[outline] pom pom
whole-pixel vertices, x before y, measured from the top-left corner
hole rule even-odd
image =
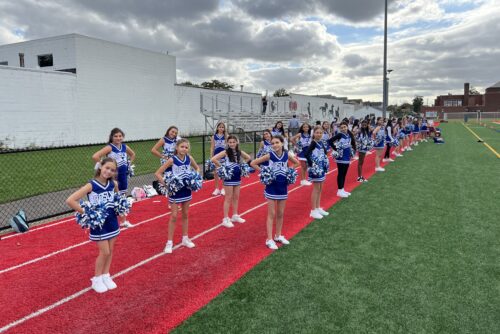
[[[108,217],[108,213],[106,209],[104,204],[100,204],[94,205],[87,201],[80,201],[80,205],[85,212],[82,214],[78,212],[76,214],[76,222],[83,228],[98,228],[96,227],[102,228],[102,226],[105,222],[106,218]]]
[[[129,162],[128,165],[128,169],[127,173],[129,178],[135,176],[135,165],[134,165]]]
[[[265,166],[261,168],[260,175],[260,182],[265,185],[268,185],[272,183],[275,179],[275,174],[271,167],[267,166]]]
[[[375,140],[374,139],[375,143],[373,143],[377,146],[381,144],[381,143],[385,141],[385,135],[383,131],[378,131],[376,135]]]
[[[164,180],[166,185],[166,189],[161,189],[164,194],[166,193],[170,197],[176,194],[180,189],[184,187],[184,182],[183,178],[180,177],[172,174],[171,172],[169,175],[165,175],[165,176]]]
[[[294,149],[296,153],[298,153],[302,152],[303,148],[302,143],[299,139],[295,145]]]
[[[128,214],[130,210],[130,205],[128,200],[127,197],[118,193],[115,193],[114,198],[114,209],[116,214],[122,216]]]
[[[210,159],[205,161],[205,170],[208,171],[212,171],[216,169],[215,165]]]
[[[397,138],[393,138],[392,143],[391,142],[392,146],[399,146],[399,140]]]
[[[332,154],[331,154],[333,159],[335,159],[339,157],[339,152],[335,150],[332,150]]]
[[[240,163],[241,176],[245,177],[249,177],[251,172],[251,167],[246,163],[242,163],[241,165]]]
[[[191,190],[196,192],[202,188],[202,184],[203,180],[201,175],[195,171],[190,171],[188,177],[184,180],[185,182],[186,187]]]
[[[293,168],[289,167],[286,172],[286,176],[287,184],[293,184],[296,182],[298,174],[296,170]]]
[[[231,167],[226,165],[222,165],[221,167],[217,168],[217,173],[219,177],[223,180],[229,180],[231,179],[233,175],[233,171]]]
[[[174,152],[166,151],[163,152],[163,157],[160,159],[161,165],[165,164],[168,160],[169,159],[174,156]]]

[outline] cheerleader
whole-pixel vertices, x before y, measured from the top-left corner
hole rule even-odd
[[[410,119],[409,118],[405,118],[405,124],[406,142],[406,151],[412,151],[413,149],[411,148],[412,142],[412,132],[413,126]]]
[[[374,148],[376,151],[375,162],[376,166],[375,171],[382,172],[386,170],[380,166],[381,159],[382,157],[385,144],[385,140],[386,136],[385,131],[383,124],[383,119],[382,117],[378,117],[376,122],[376,126],[372,133],[372,138],[374,141]]]
[[[322,141],[324,145],[328,152],[329,148],[328,141],[331,137],[330,128],[330,124],[326,121],[324,121],[321,126],[323,130]]]
[[[300,162],[301,169],[300,172],[301,180],[300,184],[306,186],[312,185],[312,183],[306,180],[306,176],[307,168],[305,153],[307,150],[311,142],[311,137],[310,133],[311,129],[308,123],[303,123],[299,129],[299,133],[291,138],[292,143],[297,147],[299,151],[297,155]]]
[[[337,183],[338,187],[337,196],[345,198],[351,195],[351,193],[344,190],[345,180],[348,170],[350,163],[351,156],[356,149],[355,139],[351,132],[348,131],[348,123],[343,121],[340,125],[340,132],[336,135],[331,138],[329,142],[330,145],[335,151],[334,155],[336,160],[338,170]]]
[[[413,136],[412,140],[414,145],[417,146],[418,146],[418,141],[419,143],[420,137],[419,139],[420,131],[419,126],[418,119],[414,119],[413,123],[413,127],[412,132]]]
[[[394,160],[390,157],[391,153],[391,149],[393,145],[394,139],[393,135],[394,127],[392,122],[393,121],[389,119],[387,122],[385,130],[386,132],[386,139],[385,137],[386,148],[384,157],[383,162],[393,162]]]
[[[324,131],[322,126],[315,126],[313,130],[313,139],[305,154],[309,168],[308,171],[309,179],[313,184],[313,188],[311,196],[311,203],[312,209],[309,216],[315,219],[320,219],[330,214],[324,210],[320,206],[322,189],[324,181],[325,181],[329,166],[326,145],[324,144],[323,137]]]
[[[117,164],[117,172],[116,179],[118,183],[118,189],[121,194],[126,195],[128,186],[129,170],[130,167],[135,158],[135,152],[123,142],[125,135],[123,131],[118,128],[113,128],[109,136],[108,145],[95,153],[92,158],[96,164],[95,170],[97,168],[98,164],[102,157],[106,156],[114,159]],[[119,217],[120,223],[121,226],[129,228],[134,226],[127,219],[125,215]]]
[[[277,121],[275,125],[271,130],[271,132],[272,136],[281,135],[284,139],[284,147],[287,151],[288,149],[288,137],[287,132],[285,132],[284,126],[282,121]]]
[[[171,206],[171,214],[168,229],[168,240],[164,249],[165,253],[170,254],[173,250],[173,239],[178,213],[180,210],[182,215],[182,245],[190,249],[196,246],[188,237],[188,213],[190,202],[192,198],[191,191],[187,186],[183,186],[174,194],[169,197],[169,202]],[[165,171],[170,168],[172,172],[173,176],[183,179],[187,177],[189,173],[193,168],[198,174],[200,170],[194,159],[189,154],[190,144],[187,139],[179,139],[176,143],[176,147],[173,156],[166,161],[155,173],[156,177],[161,184],[166,187],[164,176]]]
[[[225,150],[226,144],[225,138],[228,136],[225,124],[221,121],[216,124],[216,131],[211,139],[211,143],[210,150],[212,157],[221,152]],[[225,195],[225,190],[221,186],[221,190],[219,190],[219,178],[217,174],[218,173],[214,173],[214,181],[215,189],[212,195],[214,196],[221,195]]]
[[[272,145],[271,142],[272,136],[271,131],[267,129],[263,131],[263,140],[260,142],[259,147],[256,158],[259,158],[264,155],[270,153],[272,149]],[[261,165],[266,166],[267,166],[269,162],[265,162]]]
[[[91,286],[94,291],[101,293],[117,288],[117,286],[110,276],[110,269],[116,238],[120,232],[117,216],[114,209],[114,200],[115,194],[119,192],[118,184],[113,179],[117,170],[117,164],[114,159],[107,157],[98,163],[94,179],[68,197],[66,203],[74,210],[84,215],[84,209],[80,206],[79,201],[86,196],[92,205],[103,205],[106,209],[107,216],[102,227],[90,228],[89,239],[96,242],[99,252],[95,264],[95,275],[91,280],[92,284]]]
[[[259,171],[261,170],[259,165],[267,161],[269,162],[269,166],[274,172],[276,177],[271,184],[266,185],[264,193],[268,203],[268,211],[266,224],[267,226],[267,233],[266,246],[273,250],[278,248],[275,242],[279,242],[286,245],[290,242],[282,235],[283,219],[286,200],[288,195],[286,174],[288,167],[288,160],[293,163],[294,168],[299,167],[299,162],[290,154],[284,148],[284,138],[280,135],[272,137],[272,145],[273,151],[251,162],[251,167]],[[273,239],[273,223],[276,218],[276,232]]]
[[[163,138],[160,138],[151,150],[152,154],[160,158],[161,165],[163,165],[169,158],[173,156],[177,140],[181,138],[178,137],[178,128],[175,126],[170,126],[167,130]],[[161,147],[161,153],[158,151]]]
[[[396,157],[403,157],[402,153],[401,155],[402,150],[404,135],[403,131],[402,130],[402,119],[398,118],[395,124],[394,129],[394,137],[397,138],[397,144],[399,144],[395,146],[395,150],[394,152]]]
[[[421,121],[420,133],[421,137],[420,140],[423,142],[427,142],[427,134],[428,130],[427,121],[425,118]]]
[[[241,158],[247,161],[251,161],[251,157],[245,152],[240,150],[237,137],[233,135],[229,135],[227,138],[227,146],[226,150],[221,152],[214,156],[211,160],[217,168],[221,167],[221,161],[225,168],[230,168],[232,171],[232,177],[223,181],[225,193],[225,196],[223,208],[224,217],[222,221],[222,225],[229,228],[233,227],[233,222],[244,223],[245,219],[241,218],[238,213],[238,207],[240,191],[241,177]],[[232,208],[233,214],[231,218],[229,218],[229,209],[232,203]]]
[[[372,144],[371,133],[368,122],[367,120],[363,120],[359,129],[356,134],[357,146],[357,150],[359,157],[358,165],[357,169],[358,171],[358,175],[357,182],[368,182],[368,180],[363,177],[363,168],[364,162],[367,152],[371,150]]]

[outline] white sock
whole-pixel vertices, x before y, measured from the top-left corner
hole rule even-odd
[[[172,240],[168,240],[167,243],[167,245],[173,245],[173,241]]]

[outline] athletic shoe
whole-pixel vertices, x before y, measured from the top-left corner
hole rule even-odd
[[[346,191],[343,189],[342,190],[343,192],[349,196],[351,195],[351,193]]]
[[[375,168],[375,171],[378,172],[384,172],[385,170],[385,169],[381,167],[379,167]]]
[[[213,196],[217,196],[221,194],[221,192],[217,187],[217,190],[216,188],[212,194]]]
[[[103,274],[102,276],[102,280],[104,284],[107,288],[109,290],[111,290],[117,288],[117,286],[115,282],[112,279],[109,273],[107,274]]]
[[[282,243],[283,245],[287,245],[291,243],[283,236],[281,234],[280,236],[276,236],[274,237],[274,241]]]
[[[107,291],[108,291],[108,289],[105,284],[104,284],[102,275],[100,276],[94,277],[91,279],[92,283],[92,289],[98,293],[103,293]]]
[[[304,186],[309,186],[313,184],[307,180],[303,180],[299,183]]]
[[[318,209],[313,209],[315,210],[311,210],[310,215],[311,218],[318,219],[322,219],[323,217],[324,216],[320,214],[317,210]]]
[[[195,246],[195,244],[186,236],[185,235],[182,239],[182,246],[184,246],[188,248],[194,248]]]
[[[385,158],[381,161],[385,162],[389,162],[391,160],[386,158]]]
[[[266,246],[271,249],[273,250],[277,250],[278,248],[275,242],[273,241],[275,240],[266,240]]]
[[[130,223],[130,222],[126,220],[127,221],[125,221],[119,226],[123,227],[128,228],[134,227],[134,225]]]
[[[396,157],[403,157],[403,155],[401,154],[395,154]]]
[[[405,150],[408,151],[412,151],[414,150],[410,147],[409,147]]]
[[[414,142],[416,143],[413,145],[418,146],[418,142]]]
[[[368,180],[363,177],[362,178],[363,182],[368,182]]]
[[[346,194],[343,190],[339,189],[337,192],[337,196],[343,198],[347,198],[349,195]]]
[[[391,158],[387,159],[389,162],[393,162],[395,161]]]
[[[225,196],[225,190],[223,189],[221,189],[220,194],[223,196]]]
[[[231,221],[231,222],[244,223],[247,221],[239,216],[239,215],[236,214],[232,216]]]
[[[235,226],[232,223],[230,218],[228,217],[224,218],[223,217],[222,224],[223,226],[229,228],[231,228]]]
[[[318,208],[316,209],[321,215],[326,216],[327,216],[330,214],[322,208]]]
[[[365,156],[366,155],[371,155],[372,153],[373,152],[370,151],[366,152]]]
[[[165,247],[164,249],[164,253],[169,254],[171,254],[173,250],[173,242],[167,242]]]
[[[363,177],[358,177],[357,180],[357,182],[361,183],[365,181],[364,180]]]

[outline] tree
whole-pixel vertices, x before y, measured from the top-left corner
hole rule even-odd
[[[189,86],[193,86],[197,87],[198,85],[193,83],[190,81],[186,81],[179,84],[182,85]]]
[[[471,87],[469,90],[469,95],[480,95],[480,93],[475,87]]]
[[[280,88],[276,90],[273,95],[275,97],[285,96],[289,96],[289,93],[285,90],[287,89],[281,88]]]
[[[413,107],[413,112],[417,114],[420,114],[422,105],[423,105],[423,97],[421,96],[415,96],[412,103]]]
[[[216,89],[229,90],[233,89],[234,86],[226,82],[222,82],[214,79],[212,81],[208,82],[208,81],[201,83],[201,86],[205,88]]]

